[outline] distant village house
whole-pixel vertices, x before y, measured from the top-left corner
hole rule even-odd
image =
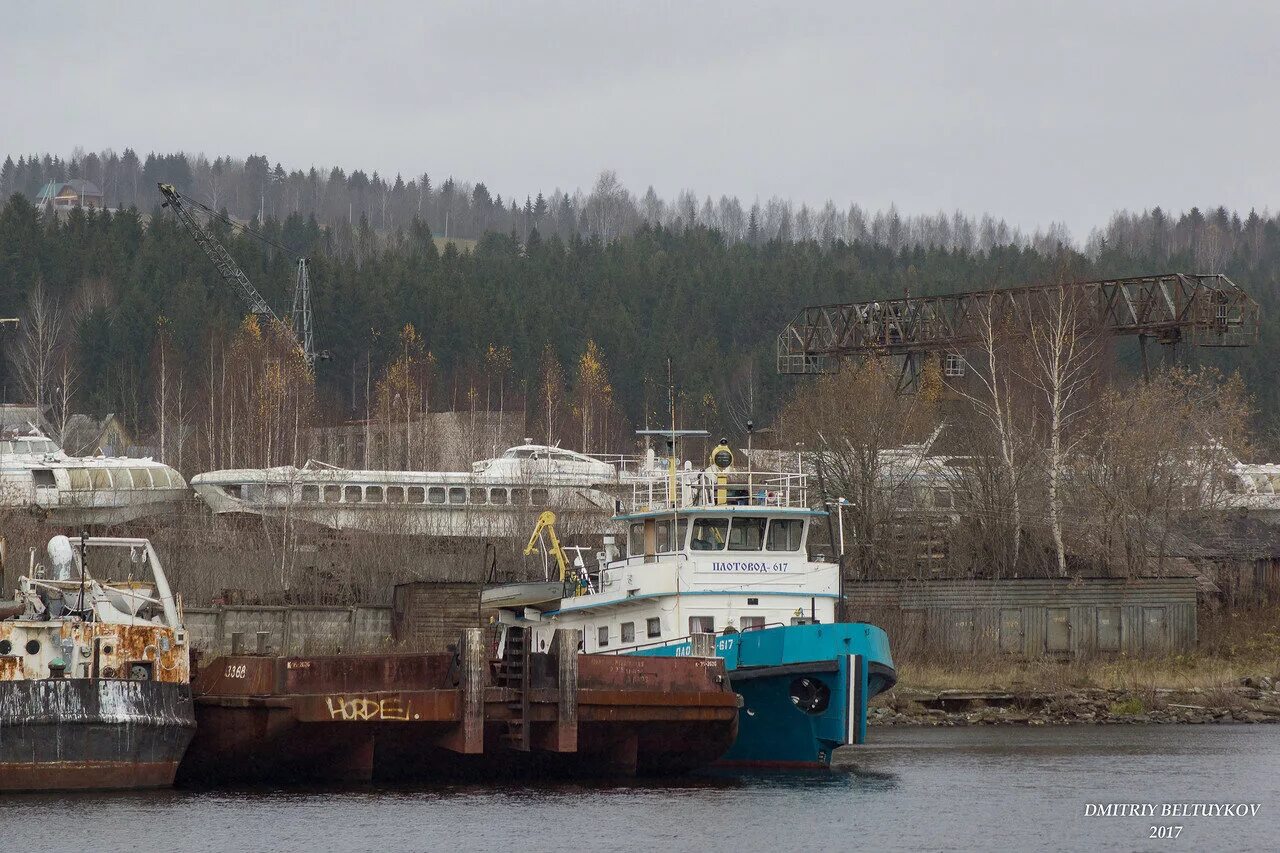
[[[91,181],[80,179],[73,179],[68,181],[52,181],[44,185],[37,196],[36,205],[42,209],[50,205],[56,210],[68,210],[75,207],[81,207],[91,209],[101,209],[105,206],[103,192]]]

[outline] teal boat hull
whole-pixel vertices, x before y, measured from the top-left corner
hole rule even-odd
[[[892,687],[896,678],[887,636],[881,628],[863,623],[838,623],[776,627],[717,637],[716,652],[723,660],[734,690],[742,699],[737,740],[719,764],[746,767],[779,768],[823,768],[829,766],[836,747],[865,742],[868,706],[872,697]],[[688,642],[635,651],[637,655],[686,656],[690,653]]]

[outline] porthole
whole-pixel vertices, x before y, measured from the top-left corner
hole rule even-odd
[[[103,654],[108,655],[112,655],[114,652],[114,647],[111,645],[104,645],[102,649]]]
[[[0,640],[0,656],[7,656],[11,654],[13,647],[11,641],[7,640]]]
[[[35,655],[39,653],[41,649],[41,645],[39,641],[31,638],[25,645],[25,650],[28,655]]]

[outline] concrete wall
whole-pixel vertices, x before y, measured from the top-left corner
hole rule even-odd
[[[372,652],[388,648],[391,644],[392,607],[383,605],[359,605],[352,607],[295,606],[221,606],[214,608],[185,608],[185,624],[193,646],[208,656],[230,652],[232,632],[245,632],[246,650],[253,650],[257,631],[270,631],[269,646],[273,653],[291,655]]]
[[[1027,658],[1092,656],[1100,654],[1155,655],[1187,650],[1196,644],[1196,583],[1193,577],[1059,580],[1051,579],[868,581],[846,583],[846,618],[884,625],[893,645],[903,650],[960,654],[991,653]]]
[[[412,582],[396,585],[393,595],[393,635],[396,641],[418,650],[435,652],[446,651],[449,645],[457,643],[464,628],[480,626],[480,595],[483,585],[478,583],[454,582]]]

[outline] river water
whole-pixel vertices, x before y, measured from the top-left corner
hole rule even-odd
[[[598,784],[478,785],[327,789],[256,789],[6,797],[0,804],[0,850],[107,853],[161,850],[332,853],[458,850],[734,851],[847,850],[1280,850],[1280,727],[1213,725],[1032,728],[872,729],[873,744],[839,752],[839,773],[740,775]],[[1256,816],[1125,817],[1087,816],[1093,803],[1150,803],[1159,815],[1165,803],[1260,804]],[[1153,828],[1182,826],[1176,839],[1152,839]]]

